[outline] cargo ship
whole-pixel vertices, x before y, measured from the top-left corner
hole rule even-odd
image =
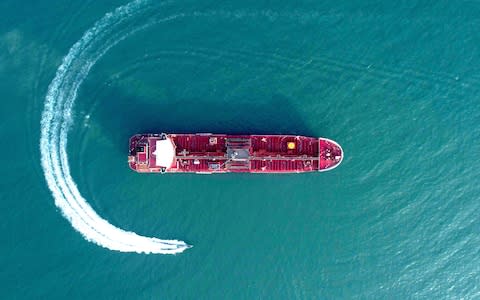
[[[189,134],[138,134],[130,137],[128,162],[131,169],[141,173],[193,173],[204,174],[237,172],[250,173],[298,173],[331,170],[339,166],[343,159],[344,154],[340,145],[334,141],[326,138],[320,138],[292,135],[234,135],[205,133]]]

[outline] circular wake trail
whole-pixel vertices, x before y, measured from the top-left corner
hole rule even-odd
[[[41,161],[46,180],[58,207],[76,230],[80,232],[87,240],[109,249],[124,252],[171,254],[180,253],[191,246],[182,241],[174,240],[164,240],[152,237],[141,236],[133,232],[129,232],[114,226],[97,214],[80,193],[70,173],[67,152],[68,131],[72,123],[72,109],[80,86],[97,60],[101,58],[103,54],[116,44],[140,28],[135,29],[121,35],[115,35],[132,17],[146,9],[147,1],[138,0],[121,7],[107,14],[90,29],[86,31],[80,40],[74,44],[65,57],[48,89],[41,121],[41,132],[40,143]]]

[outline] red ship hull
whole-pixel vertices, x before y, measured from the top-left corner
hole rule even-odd
[[[129,165],[132,170],[143,173],[199,173],[203,174],[236,172],[259,173],[295,173],[330,170],[338,166],[343,159],[343,151],[339,144],[329,139],[289,135],[236,135],[214,134],[138,134],[130,138]]]

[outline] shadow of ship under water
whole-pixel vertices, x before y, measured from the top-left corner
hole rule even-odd
[[[112,95],[115,99],[115,106],[102,105],[98,107],[99,123],[111,136],[107,138],[112,140],[116,149],[126,153],[129,138],[133,135],[139,133],[211,133],[234,134],[287,134],[311,136],[315,137],[320,133],[311,131],[289,99],[277,94],[267,101],[263,99],[257,101],[253,98],[244,100],[238,99],[228,101],[222,100],[205,101],[201,99],[173,99],[166,101],[150,102],[140,101],[123,95]]]

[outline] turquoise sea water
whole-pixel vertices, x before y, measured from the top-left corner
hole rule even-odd
[[[1,196],[0,298],[5,299],[475,299],[480,297],[480,184],[480,70],[480,3],[475,1],[281,1],[172,1],[168,2],[82,1],[51,1],[33,2],[1,1],[0,6],[0,131],[3,138]],[[139,175],[129,170],[126,161],[129,135],[142,132],[287,133],[329,137],[341,143],[346,155],[342,165],[331,172],[319,174],[261,175]],[[182,240],[195,246],[178,255],[142,254],[112,250],[151,251],[151,238],[127,239],[118,228],[148,237]],[[88,214],[88,205],[113,227]]]

